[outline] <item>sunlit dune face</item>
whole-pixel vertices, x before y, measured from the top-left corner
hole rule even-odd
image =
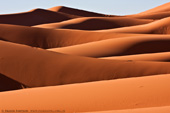
[[[1,14],[0,17],[0,112],[29,112],[40,113],[44,112],[55,113],[53,112],[62,113],[170,113],[170,107],[170,39],[170,3],[165,4],[140,13],[122,16],[118,15],[111,15],[63,6],[58,6],[46,9],[41,8],[37,8],[24,12],[9,14]]]

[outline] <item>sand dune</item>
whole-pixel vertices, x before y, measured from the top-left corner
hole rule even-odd
[[[164,113],[170,113],[170,107],[170,39],[170,2],[168,3],[138,14],[121,16],[102,14],[63,6],[59,6],[47,9],[34,9],[26,12],[0,15],[0,112],[35,112],[40,113],[44,112],[77,113]],[[23,111],[11,111],[13,110],[25,110]]]
[[[132,17],[143,19],[162,19],[166,17],[169,17],[170,15],[170,9],[169,5],[170,7],[170,2],[168,3],[167,3],[157,7],[151,9],[143,12],[141,13],[131,15],[127,15],[125,16]]]
[[[169,25],[170,17],[169,17],[167,18],[166,18],[152,22],[147,24],[135,26],[127,27],[119,28],[108,30],[99,30],[100,33],[102,31],[107,32],[111,32],[115,33],[113,32],[120,33],[138,33],[142,34],[140,33],[149,34],[169,34],[170,32],[169,28],[170,24]]]
[[[145,14],[158,13],[170,11],[170,2],[167,3],[159,6],[146,11],[145,11],[138,14]]]
[[[76,17],[76,16],[65,14],[58,12],[54,12],[42,9],[35,9],[33,10],[32,10],[28,12],[20,13],[16,14],[12,14],[0,15],[0,23],[3,24],[12,24],[19,25],[30,26],[42,24],[48,23],[59,22],[66,20],[68,20]]]
[[[88,113],[169,113],[170,111],[170,106],[164,106],[162,107],[157,107],[145,108],[135,109],[121,110],[108,111],[104,111],[92,112],[85,112]],[[81,112],[80,112],[78,113],[83,113]]]
[[[162,62],[147,62],[125,61],[114,61],[91,58],[82,57],[78,56],[66,55],[41,49],[31,47],[23,45],[1,41],[0,42],[0,58],[3,58],[0,63],[0,73],[10,78],[19,82],[28,87],[36,87],[43,86],[60,85],[74,83],[78,83],[94,81],[105,80],[115,79],[119,78],[136,77],[144,76],[170,73],[170,63]]]
[[[38,25],[34,27],[46,28],[50,28],[54,29],[61,28],[68,29],[72,29],[89,30],[94,30],[109,29],[122,27],[129,26],[144,24],[146,24],[152,22],[153,22],[153,20],[143,19],[138,19],[126,17],[109,17],[111,18],[105,17],[82,17],[84,18],[79,18],[73,19],[66,21],[58,23],[54,23],[39,25]]]
[[[80,84],[68,85],[53,87],[40,88],[30,89],[18,91],[13,91],[0,93],[0,97],[1,101],[0,105],[1,107],[0,109],[13,109],[17,108],[21,109],[42,110],[42,108],[45,110],[61,110],[61,111],[65,110],[66,113],[85,112],[101,111],[116,110],[131,109],[142,108],[153,107],[170,106],[170,89],[169,91],[170,85],[170,75],[161,75],[159,76],[143,77],[127,79],[114,80],[110,81],[105,81],[88,83]]]
[[[0,24],[0,40],[8,41],[17,43],[24,44],[35,47],[46,48],[51,48],[62,47],[80,44],[90,42],[101,40],[109,39],[112,38],[116,38],[132,36],[137,36],[140,34],[131,34],[113,33],[101,32],[101,33],[89,31],[75,30],[65,30],[59,29],[55,30],[38,28],[33,27],[21,26],[14,25]]]
[[[62,6],[56,6],[58,7],[53,7],[48,9],[48,10],[58,12],[60,12],[73,15],[85,17],[101,17],[106,16],[106,15],[93,12],[82,10],[68,7]]]
[[[65,47],[59,48],[49,49],[47,49],[51,51],[58,52],[68,54],[84,56],[91,57],[105,57],[114,56],[129,55],[146,53],[163,52],[165,52],[170,51],[170,36],[168,35],[164,35],[162,36],[143,36],[131,37],[121,38],[111,39],[99,41],[83,44]]]
[[[154,53],[146,54],[132,55],[123,56],[113,57],[103,57],[102,59],[117,60],[126,60],[141,61],[157,61],[166,62],[170,62],[170,52],[163,52],[161,53]]]
[[[170,17],[170,11],[166,11],[168,12],[160,12],[152,13],[141,15],[136,14],[134,15],[127,15],[127,17],[131,17],[141,19],[152,19],[156,20],[161,19],[168,17]]]

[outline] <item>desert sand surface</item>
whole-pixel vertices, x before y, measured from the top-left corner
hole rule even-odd
[[[57,6],[45,9],[41,8],[31,9],[25,12],[21,12],[10,14],[1,14],[0,17],[0,112],[17,112],[11,110],[21,110],[20,112],[25,113],[23,111],[40,113],[44,112],[51,113],[57,112],[68,113],[170,113],[170,37],[170,2],[157,7],[137,14],[120,16],[114,14],[110,15],[82,9],[73,8],[65,6]]]
[[[110,29],[122,27],[138,25],[142,24],[146,24],[152,22],[153,22],[153,20],[147,19],[138,19],[126,17],[109,17],[111,18],[105,17],[82,17],[84,18],[79,18],[73,19],[66,21],[58,23],[57,21],[57,23],[53,23],[40,25],[35,26],[35,27],[46,28],[57,29],[62,28],[67,29],[71,29],[88,30],[95,30]]]
[[[0,41],[0,58],[2,58],[0,65],[0,72],[7,77],[12,79],[28,87],[39,87],[46,86],[61,85],[74,83],[78,83],[95,81],[115,79],[121,78],[145,76],[161,74],[170,74],[170,63],[164,62],[153,62],[121,61],[113,61],[91,58],[78,56],[68,55],[63,54],[49,51],[37,48],[30,47],[25,45],[18,44],[2,41]],[[71,64],[74,62],[74,65]],[[26,53],[22,53],[26,51]],[[79,71],[76,70],[79,69]]]
[[[118,60],[126,60],[141,61],[155,61],[166,62],[170,62],[170,58],[169,55],[170,57],[170,52],[161,52],[157,53],[150,53],[146,54],[145,52],[145,54],[133,55],[119,56],[115,57],[117,56],[111,57],[103,57],[102,59]]]
[[[144,108],[155,107],[170,106],[170,96],[169,98],[170,93],[169,89],[170,83],[170,75],[156,75],[158,76],[143,77],[123,79],[107,81],[95,82],[80,84],[67,85],[61,86],[57,86],[42,88],[27,89],[18,91],[1,92],[0,96],[1,98],[0,109],[13,109],[17,108],[24,109],[34,109],[38,110],[42,108],[46,110],[50,109],[51,110],[64,110],[68,113],[83,112],[105,111],[112,110],[120,110],[131,109]]]
[[[146,34],[169,34],[170,32],[169,25],[170,17],[166,17],[168,18],[164,18],[150,23],[142,25],[127,27],[118,28],[114,29],[106,30],[99,30],[99,32],[110,32],[125,33],[138,33],[143,34],[141,33]]]
[[[166,113],[170,112],[170,106],[166,106],[164,107],[157,107],[145,108],[135,109],[121,110],[106,111],[91,112],[85,112],[88,113]],[[81,113],[83,112],[78,112]]]
[[[127,33],[129,34],[123,33],[109,33],[101,32],[101,33],[94,31],[75,30],[61,29],[53,30],[55,29],[47,29],[32,27],[15,25],[5,24],[0,24],[0,29],[1,27],[0,34],[0,39],[6,41],[18,43],[27,45],[35,47],[38,47],[46,49],[50,48],[63,47],[67,46],[76,45],[84,43],[102,40],[113,38],[122,38],[132,36],[138,36],[149,35],[147,34],[133,34]]]
[[[110,39],[99,41],[92,42],[90,43],[82,44],[71,46],[59,48],[49,49],[47,49],[51,51],[58,52],[68,54],[83,56],[92,57],[103,57],[116,56],[129,55],[146,53],[150,53],[165,52],[170,51],[170,37],[168,34],[167,36],[163,35],[164,36],[144,36],[130,37],[122,38]]]

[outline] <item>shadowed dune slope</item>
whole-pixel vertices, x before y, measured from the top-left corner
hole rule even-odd
[[[35,27],[46,28],[50,28],[54,29],[61,28],[68,29],[72,29],[89,30],[94,30],[109,29],[123,27],[136,25],[145,24],[152,22],[153,22],[153,20],[143,19],[138,19],[126,17],[109,17],[111,18],[105,17],[82,17],[84,18],[79,18],[73,19],[66,21],[58,23],[56,23],[44,24],[35,26]]]
[[[131,34],[113,33],[109,33],[101,32],[101,33],[90,31],[72,30],[66,30],[58,29],[56,30],[39,28],[23,26],[14,25],[0,24],[0,40],[8,41],[17,43],[24,44],[35,47],[46,48],[51,48],[62,47],[80,44],[90,42],[101,40],[103,40],[111,38],[115,38],[131,36],[137,36],[140,34]]]
[[[30,26],[42,24],[48,23],[59,22],[66,20],[68,20],[76,17],[71,15],[61,13],[59,12],[54,12],[42,9],[34,9],[34,10],[27,12],[15,14],[0,15],[0,23],[3,24],[10,24],[19,25]]]
[[[59,48],[47,49],[56,52],[58,52],[68,54],[84,56],[91,57],[103,57],[114,56],[129,55],[146,53],[165,52],[170,51],[170,36],[168,35],[165,35],[161,36],[145,36],[131,37],[121,38],[111,39],[99,41],[83,44],[65,47]]]
[[[170,2],[167,3],[159,6],[146,11],[139,13],[140,14],[146,14],[156,13],[160,12],[158,13],[170,11]]]
[[[108,30],[99,30],[99,32],[103,31],[104,32],[112,32],[127,33],[137,33],[152,34],[170,34],[170,25],[169,20],[170,22],[170,17],[169,17],[167,18],[166,18],[152,22],[147,24],[135,26],[127,27],[119,28]]]
[[[154,53],[146,54],[132,55],[123,56],[113,57],[104,57],[101,59],[116,60],[127,60],[142,61],[157,61],[166,62],[170,62],[170,52],[162,52],[160,53]]]
[[[169,113],[170,111],[170,106],[164,106],[160,107],[154,107],[146,108],[134,109],[120,110],[106,111],[91,112],[85,112],[88,113]],[[84,112],[80,112],[78,113],[82,113]]]
[[[170,85],[170,75],[162,75],[158,76],[144,77],[125,79],[106,81],[96,82],[80,84],[68,85],[53,87],[40,88],[30,89],[18,91],[12,92],[14,91],[0,93],[0,97],[1,103],[0,102],[1,109],[13,109],[17,108],[24,109],[40,109],[61,110],[65,110],[66,113],[88,112],[99,111],[117,110],[130,109],[166,106],[170,106],[170,89],[169,91]]]
[[[0,75],[0,92],[5,91],[9,91],[13,90],[22,89],[22,85],[19,83],[1,74]]]
[[[56,6],[58,7],[53,7],[48,9],[48,10],[56,12],[60,12],[68,14],[80,16],[85,17],[101,17],[106,16],[106,15],[93,12],[83,10],[77,9],[72,8],[63,6]]]
[[[0,59],[1,57],[0,64],[0,73],[10,78],[19,82],[28,87],[36,87],[43,86],[60,85],[74,83],[89,82],[93,81],[106,80],[121,78],[146,76],[150,75],[165,74],[170,73],[170,63],[164,62],[147,62],[125,61],[116,61],[106,60],[76,56],[66,55],[41,49],[31,47],[23,45],[1,41],[0,42]]]

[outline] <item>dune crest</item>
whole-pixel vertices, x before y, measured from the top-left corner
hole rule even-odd
[[[111,18],[105,17],[82,17],[84,18],[79,18],[73,19],[66,21],[58,23],[56,23],[44,24],[35,26],[35,27],[46,28],[56,29],[58,28],[71,29],[88,30],[95,30],[110,29],[122,27],[129,26],[131,26],[145,24],[152,22],[153,22],[153,20],[145,19],[138,19],[126,17],[109,17]]]
[[[116,60],[126,60],[141,61],[157,61],[166,62],[170,62],[170,58],[169,55],[170,57],[170,52],[161,52],[159,53],[155,53],[145,54],[131,55],[123,56],[119,56],[115,57],[117,56],[113,57],[104,57],[101,59]]]
[[[166,52],[170,51],[170,36],[168,35],[165,35],[161,36],[138,36],[122,38],[110,39],[98,41],[82,44],[65,47],[60,48],[56,48],[48,49],[48,50],[56,52],[60,52],[60,53],[76,55],[80,56],[93,57],[101,57],[118,56],[131,55],[138,54],[151,53]],[[99,50],[101,51],[98,51]]]
[[[12,14],[0,15],[0,23],[3,24],[12,24],[17,25],[32,26],[42,24],[48,23],[59,22],[66,20],[73,19],[71,18],[76,18],[76,17],[71,15],[65,14],[59,12],[55,12],[43,9],[37,8],[39,9],[36,9],[26,12],[16,14]]]
[[[139,13],[140,14],[145,14],[152,13],[161,12],[165,12],[170,11],[170,2],[167,3],[159,6],[146,11]]]
[[[0,41],[0,57],[6,59],[1,60],[0,65],[0,73],[28,87],[37,87],[48,86],[61,85],[75,83],[81,83],[95,81],[108,80],[121,78],[136,77],[153,75],[164,74],[170,73],[170,63],[164,62],[147,62],[141,61],[143,62],[131,61],[118,61],[114,60],[114,61],[90,58],[63,54],[49,51],[37,48],[33,48],[28,46],[2,41]],[[74,63],[74,65],[71,64]],[[79,71],[76,70],[79,69]]]
[[[151,13],[147,14],[142,15],[144,14],[140,15],[136,14],[132,15],[127,15],[127,17],[131,17],[141,19],[150,19],[157,20],[165,18],[170,16],[170,11],[166,11],[168,12],[161,12],[152,13],[150,14]]]
[[[108,39],[115,38],[125,37],[132,36],[138,36],[139,34],[130,34],[118,33],[114,33],[100,32],[102,33],[91,31],[75,30],[59,29],[55,30],[51,29],[47,29],[32,27],[23,26],[4,24],[0,24],[0,40],[23,44],[35,47],[39,47],[42,48],[47,49],[51,48],[64,47],[68,46],[81,44],[91,42]],[[146,35],[144,34],[140,34],[140,37],[142,35]]]
[[[53,7],[48,9],[48,10],[58,12],[60,12],[73,15],[85,17],[101,17],[106,15],[102,14],[101,14],[93,12],[83,10],[77,9],[72,8],[63,6],[56,6],[58,7]]]
[[[170,28],[169,30],[170,26],[169,21],[170,21],[170,17],[166,17],[168,18],[161,19],[147,24],[135,26],[126,27],[118,28],[107,30],[99,30],[99,32],[106,32],[121,33],[132,33],[147,34],[169,34],[170,32]]]

